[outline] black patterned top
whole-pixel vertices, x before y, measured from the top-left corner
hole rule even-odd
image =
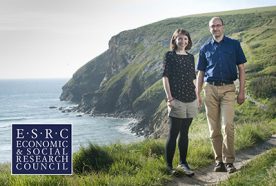
[[[194,57],[192,54],[188,53],[188,55],[179,55],[174,51],[168,51],[165,55],[164,59],[163,68],[163,78],[164,76],[168,77],[170,86],[170,90],[173,98],[183,102],[191,102],[195,100],[196,99],[195,88],[193,81],[196,77],[195,70]]]

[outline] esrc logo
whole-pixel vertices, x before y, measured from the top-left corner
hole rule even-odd
[[[11,168],[12,174],[45,174],[50,175],[52,174],[57,175],[72,174],[72,128],[71,124],[12,124],[12,163]]]

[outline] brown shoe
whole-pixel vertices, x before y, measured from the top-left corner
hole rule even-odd
[[[223,162],[217,162],[214,168],[214,172],[226,172],[226,170],[225,166]]]

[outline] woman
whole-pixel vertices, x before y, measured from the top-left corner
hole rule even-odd
[[[168,139],[166,145],[166,156],[167,170],[172,174],[176,173],[174,169],[172,164],[176,146],[176,140],[179,133],[180,135],[178,142],[178,146],[180,154],[180,162],[177,168],[182,170],[186,175],[191,176],[195,174],[190,168],[186,160],[188,147],[188,131],[193,119],[197,113],[197,107],[195,89],[195,82],[196,76],[195,71],[194,56],[186,51],[191,49],[192,43],[190,35],[186,30],[182,29],[177,29],[173,34],[170,43],[170,47],[171,51],[169,51],[165,54],[163,76],[162,80],[167,99],[166,98],[168,109],[169,121],[170,127]]]

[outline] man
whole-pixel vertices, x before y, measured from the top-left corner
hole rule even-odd
[[[245,100],[245,73],[244,64],[246,60],[245,56],[239,42],[236,40],[229,38],[224,35],[224,25],[223,20],[219,17],[213,17],[209,22],[209,28],[212,35],[212,39],[201,47],[199,57],[197,68],[198,72],[196,93],[198,98],[199,105],[203,104],[200,95],[204,81],[205,106],[207,119],[209,127],[210,136],[214,153],[216,164],[214,168],[214,172],[224,172],[226,171],[230,173],[235,172],[236,169],[233,164],[235,159],[234,138],[234,126],[233,122],[234,116],[234,106],[236,98],[235,87],[234,82],[237,78],[237,67],[239,72],[239,92],[237,98],[237,103],[242,104]]]

